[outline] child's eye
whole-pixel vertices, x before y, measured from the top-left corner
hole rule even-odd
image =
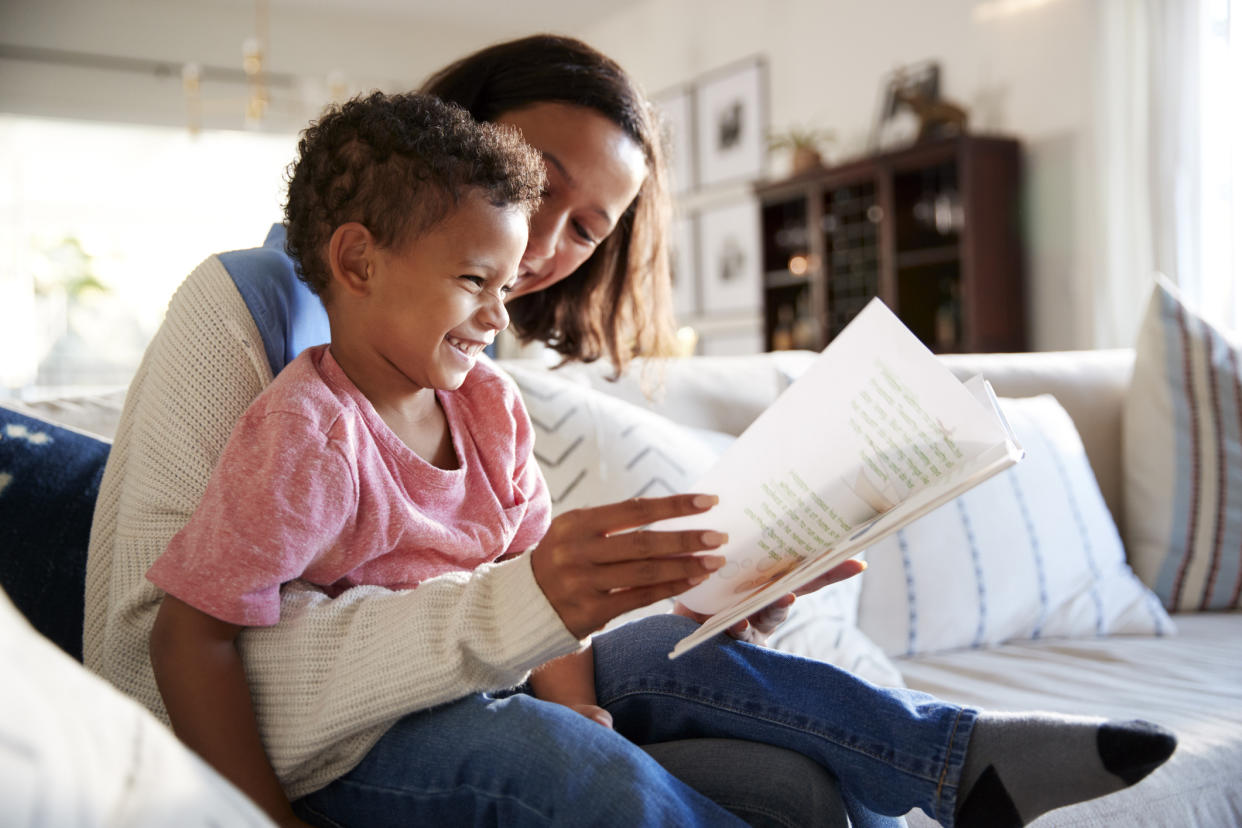
[[[467,281],[481,289],[485,284],[486,280],[483,276],[464,274],[459,277],[460,278]]]

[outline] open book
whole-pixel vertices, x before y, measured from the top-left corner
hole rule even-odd
[[[726,557],[726,564],[678,599],[689,608],[713,617],[677,644],[669,657],[675,657],[807,582],[1020,460],[1024,454],[999,409],[990,386],[980,376],[961,383],[877,298],[859,313],[799,378],[751,425],[692,489],[720,495],[720,504],[706,517],[712,528],[728,533],[730,541],[717,552]],[[661,522],[659,529],[684,529],[703,525],[703,515]]]

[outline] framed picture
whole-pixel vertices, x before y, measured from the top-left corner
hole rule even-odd
[[[695,219],[692,215],[675,218],[673,226],[671,274],[672,278],[672,299],[674,312],[678,319],[697,314],[699,309],[697,256],[695,232]]]
[[[757,204],[752,198],[732,204],[703,211],[698,217],[702,311],[707,314],[729,311],[754,311],[761,306],[761,282],[760,216]]]
[[[705,187],[731,182],[755,180],[761,176],[764,168],[765,148],[764,137],[767,131],[766,64],[762,59],[754,58],[706,76],[698,82],[694,96],[695,128],[698,168],[698,186]]]
[[[907,103],[911,101],[936,101],[939,97],[939,64],[933,60],[901,67],[886,76],[880,91],[880,99],[869,142],[872,151],[887,149],[911,143],[916,139],[920,123],[918,116]]]
[[[694,190],[696,175],[694,129],[693,90],[687,86],[658,95],[653,100],[660,115],[668,154],[667,161],[671,178],[671,192],[676,195]]]

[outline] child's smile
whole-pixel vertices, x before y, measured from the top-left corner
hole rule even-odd
[[[425,389],[452,390],[460,387],[482,351],[510,321],[503,303],[514,281],[527,239],[527,221],[521,210],[495,207],[476,192],[463,195],[454,211],[419,237],[392,248],[371,247],[367,275],[354,290],[339,291],[328,312],[333,321],[332,352],[344,371],[369,399],[396,404]]]

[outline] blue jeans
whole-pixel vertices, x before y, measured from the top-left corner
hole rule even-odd
[[[673,644],[693,628],[692,620],[666,615],[635,622],[595,638],[597,698],[614,716],[615,733],[566,708],[519,693],[504,697],[475,695],[400,719],[353,771],[294,804],[301,817],[319,825],[653,825],[741,825],[740,819],[675,778],[636,745],[699,737],[740,738],[793,749],[817,761],[835,775],[856,825],[895,824],[878,815],[900,815],[917,806],[947,825],[975,712],[912,691],[880,689],[829,665],[718,637],[672,662],[666,657]]]

